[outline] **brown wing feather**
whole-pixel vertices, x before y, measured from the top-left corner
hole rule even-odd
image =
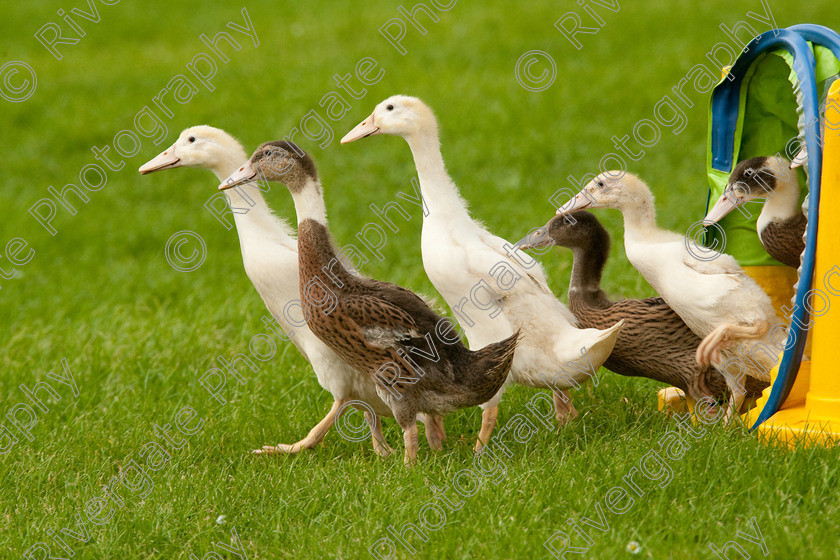
[[[416,326],[421,332],[434,331],[435,327],[442,318],[429,305],[426,301],[408,289],[390,283],[367,278],[359,278],[359,285],[364,289],[364,293],[373,294],[379,299],[400,308],[410,315]]]
[[[720,372],[711,366],[699,367],[695,360],[695,352],[700,340],[671,308],[660,297],[621,300],[612,304],[607,308],[592,308],[570,297],[570,308],[579,321],[582,328],[607,328],[621,318],[625,321],[611,355],[604,364],[606,368],[621,375],[644,377],[672,385],[687,391],[697,375],[712,395],[721,399],[726,389],[726,382]],[[748,377],[746,389],[751,395],[759,392],[767,385]]]
[[[376,341],[370,340],[369,333],[375,330],[379,330],[393,332],[396,338],[403,338],[413,336],[422,336],[417,331],[417,325],[413,318],[405,311],[399,307],[383,299],[367,295],[353,295],[339,299],[333,312],[342,317],[354,325],[359,334],[373,345]]]

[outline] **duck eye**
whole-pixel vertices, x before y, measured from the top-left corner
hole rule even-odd
[[[188,139],[188,140],[190,143],[194,143],[196,140],[197,139],[193,136],[190,136]]]
[[[265,157],[271,157],[273,155],[273,151],[271,150],[267,150],[265,153]]]
[[[389,111],[393,111],[394,109],[394,105],[390,104],[385,108]]]

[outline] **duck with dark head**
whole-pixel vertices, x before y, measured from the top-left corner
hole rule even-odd
[[[466,349],[455,330],[454,322],[435,313],[425,301],[410,291],[396,285],[359,276],[347,270],[337,256],[327,225],[326,209],[319,179],[312,158],[291,142],[278,141],[262,144],[247,162],[220,185],[220,189],[229,188],[258,178],[283,183],[293,196],[298,220],[298,242],[301,300],[311,330],[350,365],[372,377],[377,385],[377,393],[387,403],[404,432],[406,465],[415,461],[418,446],[417,415],[423,413],[439,416],[457,409],[478,405],[490,399],[504,384],[513,358],[518,332],[506,339],[475,351]]]
[[[569,308],[579,321],[582,328],[605,328],[620,320],[625,321],[611,354],[603,366],[622,376],[644,377],[678,387],[695,400],[708,396],[723,402],[727,387],[725,378],[712,364],[699,365],[694,357],[701,340],[661,297],[611,301],[601,287],[602,273],[610,252],[610,238],[608,232],[593,214],[582,210],[571,216],[555,216],[544,226],[534,231],[517,244],[524,249],[547,247],[554,245],[571,249],[574,257],[568,293]],[[747,394],[755,397],[768,383],[747,377]]]
[[[740,162],[733,170],[723,194],[708,213],[704,220],[706,226],[716,223],[733,210],[742,206],[748,202],[766,199],[756,224],[758,236],[763,246],[769,255],[780,262],[794,268],[799,268],[801,257],[805,247],[803,236],[807,225],[807,219],[799,202],[800,192],[797,174],[793,169],[796,165],[781,157],[755,157]]]

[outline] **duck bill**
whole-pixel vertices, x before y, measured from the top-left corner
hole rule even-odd
[[[256,171],[252,166],[250,161],[248,161],[226,178],[218,187],[220,191],[223,191],[252,181],[257,175]]]
[[[725,191],[703,220],[703,226],[709,226],[718,222],[733,210],[741,206],[746,202],[746,198],[742,199],[736,199],[729,191]]]
[[[363,121],[349,132],[341,139],[340,143],[344,144],[381,133],[380,129],[374,123],[374,118],[372,113],[368,118]]]
[[[151,160],[140,166],[138,170],[141,175],[143,175],[162,170],[179,167],[182,165],[180,158],[174,155],[174,146],[172,146]]]
[[[517,242],[515,246],[521,250],[528,249],[533,249],[547,247],[555,244],[553,240],[548,233],[548,225],[530,231],[526,237]]]
[[[594,205],[592,201],[584,192],[580,192],[557,210],[556,214],[560,216],[568,216],[574,212],[588,208]]]

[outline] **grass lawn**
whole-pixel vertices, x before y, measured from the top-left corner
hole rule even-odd
[[[0,423],[19,440],[0,459],[0,558],[62,557],[87,558],[357,558],[386,557],[393,541],[394,557],[413,556],[387,528],[446,521],[438,530],[405,534],[417,558],[552,558],[544,542],[578,548],[578,557],[605,558],[639,557],[716,558],[711,548],[734,540],[753,558],[837,558],[840,511],[840,468],[836,449],[783,450],[761,444],[743,428],[686,428],[656,410],[656,382],[619,377],[607,371],[573,396],[581,417],[559,431],[541,424],[526,406],[537,392],[514,387],[501,404],[500,426],[520,412],[535,424],[494,463],[473,464],[480,409],[468,409],[448,416],[445,451],[433,456],[422,437],[419,466],[403,468],[401,430],[387,420],[384,433],[399,454],[382,460],[367,441],[354,442],[331,430],[321,448],[295,456],[270,458],[249,455],[258,446],[299,440],[327,412],[332,400],[292,344],[278,341],[275,357],[243,372],[244,385],[229,376],[222,405],[198,383],[202,374],[240,352],[250,357],[249,340],[262,331],[265,308],[242,269],[238,238],[203,207],[218,184],[208,171],[181,169],[140,177],[136,168],[171,144],[188,125],[210,124],[231,132],[251,151],[259,142],[281,138],[305,119],[311,139],[296,136],[320,166],[334,237],[342,245],[376,217],[368,206],[385,204],[411,189],[414,164],[403,140],[382,137],[341,147],[337,141],[391,93],[415,94],[434,108],[441,124],[443,154],[473,213],[495,233],[514,241],[552,216],[551,193],[597,168],[600,158],[641,119],[652,119],[656,103],[669,94],[684,113],[684,126],[661,127],[661,136],[630,168],[653,186],[662,226],[683,231],[703,215],[706,199],[704,168],[708,97],[687,84],[680,102],[672,90],[697,63],[715,67],[705,56],[718,42],[734,42],[718,27],[748,20],[760,33],[769,27],[745,14],[765,14],[761,0],[622,2],[618,13],[589,2],[604,24],[597,34],[578,34],[579,50],[553,24],[566,12],[577,11],[583,25],[594,29],[595,19],[575,2],[454,2],[448,11],[433,7],[438,23],[420,13],[424,36],[398,11],[399,2],[334,0],[235,3],[90,1],[97,9],[96,23],[75,13],[71,20],[86,33],[76,44],[59,44],[60,61],[32,35],[49,22],[59,23],[64,37],[79,36],[56,12],[91,11],[87,4],[47,0],[2,7],[2,62],[25,61],[37,72],[37,91],[23,103],[0,100],[3,164],[0,269],[18,269],[15,278],[0,278]],[[439,298],[424,273],[419,250],[421,211],[406,204],[411,215],[387,241],[382,262],[372,257],[363,272]],[[646,297],[653,292],[622,254],[622,220],[616,211],[597,211],[613,237],[613,253],[604,275],[605,289],[615,297]],[[102,146],[110,146],[107,182],[84,203],[68,193],[75,215],[53,199],[52,235],[30,211],[48,217],[50,192],[80,182],[79,174]],[[769,0],[778,27],[813,21],[840,30],[840,5],[834,0],[800,3]],[[168,265],[163,248],[174,233],[188,229],[206,243],[206,259],[197,270],[181,272]],[[549,54],[556,65],[556,78],[544,91],[528,91],[515,78],[516,59],[533,49]],[[27,438],[10,421],[26,417],[24,390],[47,382],[61,400],[39,391],[44,404]],[[556,293],[564,298],[572,259],[567,252],[552,251],[540,257]],[[197,91],[181,90],[183,104],[167,97],[168,118],[153,99],[178,74],[194,80]],[[156,111],[166,128],[158,140],[131,132],[143,107]],[[367,56],[385,73],[365,86],[353,76],[341,91],[332,76],[352,74]],[[276,212],[294,222],[292,199],[279,185],[266,196]],[[13,267],[8,243],[19,237],[35,252],[30,261]],[[201,41],[225,29],[241,48],[219,41],[228,63]],[[318,102],[331,92],[341,92],[349,107],[329,114]],[[403,25],[402,53],[377,30],[386,25],[394,37]],[[533,76],[547,68],[545,57],[530,69]],[[243,6],[257,35],[248,37]],[[188,67],[200,73],[215,75],[201,84]],[[312,110],[329,126],[321,134]]]

